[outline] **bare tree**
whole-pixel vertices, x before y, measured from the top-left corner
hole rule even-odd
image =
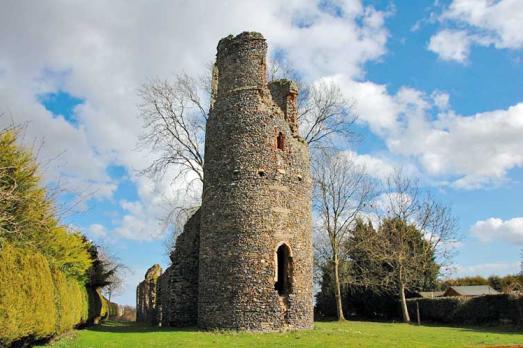
[[[208,73],[198,78],[194,78],[185,73],[177,74],[173,81],[163,80],[154,80],[142,86],[139,94],[142,100],[140,107],[144,131],[140,139],[140,147],[148,149],[158,155],[143,172],[154,177],[161,176],[170,168],[176,168],[176,179],[191,173],[203,183],[203,177],[205,126],[208,116],[208,106],[210,99],[210,91],[212,68],[208,68]],[[354,134],[352,127],[356,119],[354,115],[352,105],[343,95],[340,88],[336,83],[322,81],[311,85],[299,81],[300,91],[298,102],[298,118],[300,134],[312,148],[331,148],[335,136],[345,139],[352,138]],[[290,69],[274,63],[269,66],[269,78],[287,77],[293,74]]]
[[[333,146],[333,138],[348,140],[354,138],[353,125],[357,118],[353,112],[353,105],[344,97],[340,88],[335,82],[320,81],[319,83],[311,85],[300,84],[301,90],[301,96],[298,101],[298,117],[300,134],[305,140],[311,148],[328,148]]]
[[[141,137],[141,146],[149,149],[159,155],[143,172],[155,177],[164,174],[170,168],[175,168],[176,172],[175,179],[184,177],[188,174],[203,183],[203,170],[204,158],[203,151],[205,132],[205,127],[208,115],[207,108],[207,102],[202,96],[202,82],[184,73],[176,75],[174,81],[160,80],[155,80],[143,86],[139,93],[142,99],[140,109],[144,124],[144,132]]]
[[[456,226],[456,221],[449,208],[433,199],[429,193],[421,189],[418,181],[405,176],[398,171],[387,180],[385,193],[381,195],[382,202],[380,208],[382,217],[380,229],[380,233],[375,234],[376,241],[367,241],[366,245],[368,253],[387,267],[386,275],[382,280],[381,286],[396,287],[400,299],[403,318],[408,323],[410,319],[407,307],[405,293],[418,283],[427,272],[434,272],[434,257],[439,265],[444,267],[451,262],[452,252],[452,244],[457,241]]]
[[[328,243],[327,252],[333,267],[335,297],[338,320],[344,320],[342,305],[340,274],[340,253],[355,221],[371,197],[373,190],[372,184],[363,168],[357,166],[348,158],[342,154],[331,155],[323,151],[319,162],[315,165],[313,174],[314,186],[313,201],[318,221],[317,232],[327,237]]]

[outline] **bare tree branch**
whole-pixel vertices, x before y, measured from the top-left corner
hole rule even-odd
[[[205,132],[205,125],[208,118],[206,101],[201,97],[202,89],[198,81],[186,74],[178,74],[174,81],[158,80],[153,81],[143,86],[139,93],[142,99],[140,107],[144,131],[140,139],[141,147],[149,150],[159,156],[141,173],[154,177],[163,176],[169,168],[174,167],[178,169],[175,180],[184,177],[188,174],[203,183],[203,169],[204,157],[203,152]]]
[[[313,195],[313,205],[318,214],[317,233],[323,234],[328,242],[328,248],[322,249],[333,264],[335,293],[338,319],[344,320],[341,299],[341,284],[339,272],[342,248],[358,215],[362,212],[367,202],[369,202],[373,191],[373,185],[363,168],[357,166],[342,154],[332,155],[324,151],[313,169],[314,190]]]

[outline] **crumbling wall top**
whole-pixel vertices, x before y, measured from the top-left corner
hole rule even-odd
[[[253,89],[263,90],[267,88],[266,65],[267,42],[261,34],[254,32],[244,32],[236,36],[228,36],[220,41],[217,48],[217,55],[215,67],[213,74],[217,91],[214,94],[217,100],[237,91]]]
[[[248,45],[250,41],[254,41],[259,40],[265,42],[265,39],[261,33],[255,32],[243,32],[235,36],[230,35],[220,40],[217,47],[217,56],[224,55],[228,54],[237,50],[242,46]]]
[[[162,271],[162,269],[160,265],[159,264],[155,264],[146,271],[145,278],[147,280],[152,280],[157,278],[161,275]]]

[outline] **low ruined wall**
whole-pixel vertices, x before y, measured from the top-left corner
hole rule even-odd
[[[154,266],[147,272],[146,279],[137,286],[137,321],[141,321],[162,326],[193,326],[197,324],[198,286],[198,266],[200,213],[198,209],[187,222],[182,233],[177,237],[175,247],[170,256],[172,262],[162,275],[159,265]]]
[[[136,301],[137,301],[136,308],[136,321],[147,322],[152,324],[156,324],[158,319],[157,310],[158,280],[162,272],[160,265],[156,264],[148,269],[145,276],[145,280],[140,283],[137,288]]]

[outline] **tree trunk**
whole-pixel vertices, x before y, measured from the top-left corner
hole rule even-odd
[[[336,306],[338,321],[342,321],[345,320],[343,313],[342,299],[341,292],[341,288],[339,276],[339,262],[337,253],[335,252],[333,256],[334,260],[334,272],[335,290],[335,294]]]
[[[408,311],[405,295],[405,288],[403,283],[400,283],[400,292],[401,306],[403,318],[403,321],[407,323],[410,322],[410,317]]]

